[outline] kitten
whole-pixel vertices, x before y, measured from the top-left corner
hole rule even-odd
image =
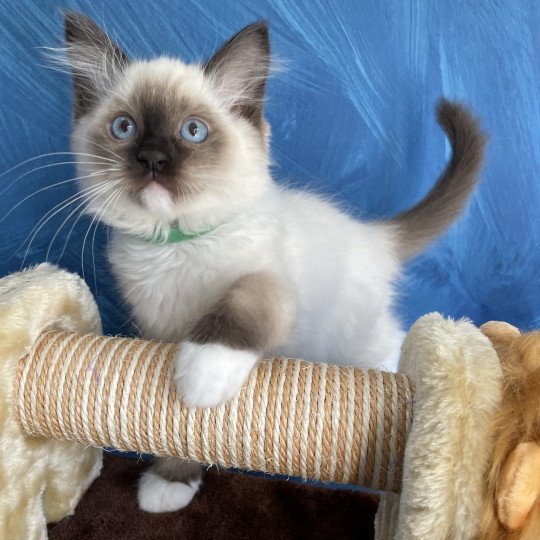
[[[269,169],[269,129],[263,115],[265,86],[270,64],[268,30],[260,21],[239,32],[204,65],[190,65],[165,57],[149,61],[130,60],[95,23],[80,14],[68,13],[65,20],[66,51],[74,82],[72,147],[77,152],[101,156],[102,166],[80,162],[78,169],[91,213],[116,230],[110,245],[110,259],[125,298],[144,337],[179,342],[174,379],[179,393],[189,406],[215,406],[236,394],[261,356],[278,352],[287,356],[364,367],[395,369],[403,332],[392,310],[394,287],[403,263],[420,252],[458,217],[478,179],[485,143],[476,121],[463,106],[441,100],[437,117],[451,142],[454,155],[430,194],[413,208],[388,221],[370,223],[358,222],[315,195],[283,188],[273,182]],[[170,511],[188,505],[200,482],[200,467],[190,462],[160,459],[139,483],[139,505],[147,511]]]

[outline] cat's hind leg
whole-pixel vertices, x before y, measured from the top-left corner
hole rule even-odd
[[[202,480],[202,466],[196,462],[174,458],[156,458],[151,467],[141,476],[138,486],[138,502],[141,509],[148,512],[169,512],[179,510],[188,505],[198,490]]]

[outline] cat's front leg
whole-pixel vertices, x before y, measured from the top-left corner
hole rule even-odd
[[[259,272],[245,275],[235,281],[213,308],[197,322],[188,340],[180,344],[175,360],[175,382],[178,390],[185,403],[190,406],[211,407],[229,400],[240,390],[263,353],[277,347],[285,340],[292,321],[292,303],[280,281],[270,273]]]

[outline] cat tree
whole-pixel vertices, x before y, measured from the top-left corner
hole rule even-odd
[[[11,463],[4,490],[11,489],[20,493],[15,504],[0,496],[0,514],[11,511],[20,517],[16,530],[15,519],[0,526],[0,536],[7,538],[23,530],[27,537],[45,535],[45,522],[56,520],[73,511],[79,498],[99,471],[102,447],[190,459],[208,464],[365,486],[384,492],[376,522],[377,538],[413,538],[428,525],[461,537],[477,527],[481,501],[482,477],[488,457],[491,420],[497,409],[501,375],[497,357],[487,338],[469,322],[444,320],[438,313],[423,317],[413,327],[405,340],[399,374],[315,364],[299,360],[279,358],[263,361],[251,375],[241,392],[227,404],[211,409],[186,408],[176,394],[172,379],[172,359],[177,345],[101,335],[97,308],[85,284],[77,277],[45,264],[32,269],[0,280],[0,395],[4,404],[0,412],[2,440],[10,439],[11,445],[1,443],[0,464]],[[20,475],[34,475],[33,481],[21,486]],[[467,489],[452,489],[466,481]],[[467,457],[472,452],[474,464]]]

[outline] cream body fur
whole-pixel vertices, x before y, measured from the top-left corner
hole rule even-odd
[[[110,257],[143,336],[174,341],[187,339],[191,325],[207,312],[229,286],[242,275],[262,271],[279,276],[287,293],[287,304],[283,310],[284,322],[290,322],[290,328],[276,348],[277,353],[316,361],[368,367],[395,368],[401,337],[398,321],[391,315],[392,283],[399,275],[400,267],[394,252],[391,230],[381,225],[359,223],[312,195],[284,190],[270,183],[260,205],[243,209],[210,234],[190,242],[159,245],[148,243],[129,234],[115,233],[110,249]]]
[[[74,126],[71,146],[78,153],[82,195],[87,211],[114,229],[109,255],[119,283],[143,337],[180,342],[174,378],[181,397],[191,406],[213,406],[236,395],[260,357],[274,352],[315,361],[395,370],[402,336],[400,325],[392,312],[394,288],[402,264],[436,238],[457,218],[477,181],[484,142],[475,121],[464,107],[444,101],[438,107],[438,120],[452,143],[453,157],[432,191],[418,205],[387,222],[366,223],[355,220],[316,195],[285,189],[274,182],[269,171],[269,129],[263,114],[265,84],[269,69],[269,42],[266,24],[256,22],[232,38],[204,65],[189,65],[167,58],[145,61],[131,61],[94,22],[76,13],[66,16],[67,59],[74,78]],[[199,485],[193,466],[176,473],[169,465],[158,462],[159,481],[148,477],[139,487],[139,505],[148,511],[170,510],[187,504]],[[150,243],[146,238],[167,236],[171,228],[200,236],[180,243]]]

